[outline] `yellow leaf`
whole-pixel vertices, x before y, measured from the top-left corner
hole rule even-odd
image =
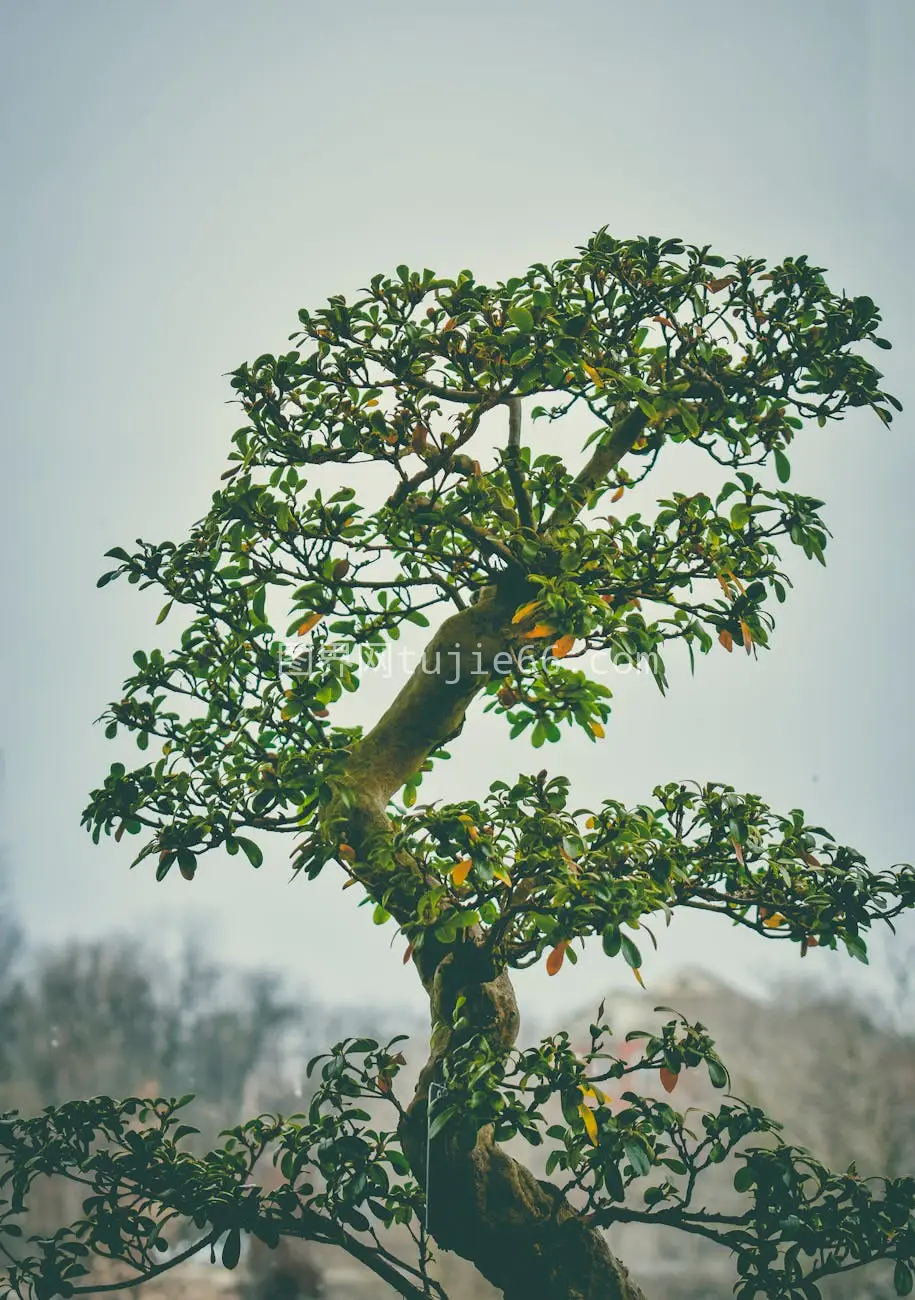
[[[546,963],[546,970],[548,975],[553,976],[560,970],[564,960],[565,952],[568,942],[567,940],[563,940],[553,948],[548,957]]]
[[[622,498],[625,488],[621,484],[612,495],[610,499],[611,503],[616,503]]]
[[[605,737],[605,730],[602,724],[595,721],[590,721],[589,726],[592,733],[596,738],[601,739]]]
[[[751,653],[753,638],[748,624],[742,619],[739,622],[743,640],[743,644],[747,654]]]
[[[636,968],[632,968],[633,974],[640,985],[644,990],[645,986],[640,970]]]
[[[606,1105],[611,1104],[612,1099],[595,1085],[589,1084],[581,1089],[582,1098],[593,1097],[599,1104]]]
[[[373,398],[368,400],[364,405],[368,408],[373,407],[378,405],[378,398]]]
[[[593,1145],[597,1145],[598,1141],[598,1128],[596,1119],[592,1110],[583,1102],[579,1107],[579,1111],[587,1134],[589,1139]]]
[[[574,646],[576,637],[569,635],[565,635],[558,640],[552,647],[552,654],[554,658],[564,658],[570,653]]]
[[[465,858],[458,863],[451,871],[451,877],[454,885],[459,887],[463,885],[468,876],[473,864],[471,858]]]
[[[595,829],[597,824],[595,818],[592,816],[587,818],[586,825],[586,829]]]
[[[725,629],[721,629],[718,636],[718,640],[728,653],[731,653],[733,649],[733,638],[730,632]]]
[[[493,868],[493,877],[508,886],[512,885],[511,877],[506,868],[500,866]]]
[[[764,928],[777,928],[787,923],[785,917],[780,913],[776,912],[766,917],[763,921]]]
[[[297,630],[297,636],[304,636],[316,626],[323,619],[323,614],[319,613],[313,613],[306,618]]]
[[[731,594],[729,585],[725,575],[720,573],[716,575],[719,583],[726,597],[730,598]]]
[[[556,631],[555,627],[549,624],[541,623],[535,625],[533,628],[523,634],[523,639],[541,639],[553,635]]]
[[[582,362],[582,368],[595,385],[599,387],[603,387],[603,382],[599,373],[596,368],[586,362]]]
[[[512,619],[512,623],[516,624],[522,621],[530,615],[539,607],[541,602],[537,599],[524,605],[517,609]]]

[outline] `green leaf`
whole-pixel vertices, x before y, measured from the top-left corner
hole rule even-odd
[[[236,836],[235,841],[239,845],[254,868],[259,868],[263,862],[263,852],[257,844],[248,838],[240,836]]]
[[[754,1184],[756,1180],[755,1174],[751,1166],[748,1164],[738,1170],[735,1175],[733,1181],[734,1188],[740,1192],[747,1192]]]
[[[860,936],[849,934],[844,937],[845,946],[849,954],[864,964],[869,964],[866,943]]]
[[[531,333],[534,323],[532,313],[526,308],[520,305],[509,308],[508,312],[508,316],[512,323],[523,333]]]
[[[609,957],[615,957],[619,952],[621,947],[622,937],[618,926],[614,923],[609,923],[604,929],[602,933],[602,946],[605,953]]]
[[[729,1080],[727,1071],[722,1063],[718,1060],[714,1058],[708,1058],[707,1063],[710,1081],[715,1088],[725,1088],[728,1084]]]
[[[894,1288],[898,1296],[906,1296],[910,1295],[913,1289],[913,1274],[911,1270],[905,1262],[897,1259],[894,1270]]]
[[[637,1176],[646,1176],[652,1168],[652,1161],[644,1146],[638,1141],[631,1140],[624,1143],[624,1153]]]
[[[620,934],[620,947],[625,960],[634,969],[638,969],[642,963],[642,957],[638,948],[635,944],[627,935]]]
[[[156,625],[163,623],[168,616],[174,603],[173,600],[169,600],[162,608],[159,613],[156,620]]]
[[[774,460],[777,476],[780,482],[787,483],[790,477],[791,468],[789,460],[782,450],[776,449],[774,452]]]
[[[231,1270],[237,1266],[240,1259],[240,1230],[234,1227],[227,1234],[222,1251],[222,1263],[225,1268]]]

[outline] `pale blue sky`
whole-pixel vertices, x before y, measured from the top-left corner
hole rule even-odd
[[[768,654],[757,663],[716,653],[690,678],[678,669],[667,702],[642,681],[621,682],[607,739],[599,749],[575,741],[535,756],[489,726],[467,728],[447,774],[452,790],[474,793],[505,771],[568,767],[581,803],[607,796],[641,799],[657,780],[723,779],[809,813],[882,866],[915,854],[912,777],[913,524],[911,235],[915,205],[910,149],[915,8],[903,0],[734,3],[415,3],[404,0],[331,6],[306,0],[53,0],[0,4],[0,74],[3,422],[2,844],[21,914],[39,938],[135,926],[149,938],[191,917],[227,958],[278,964],[328,996],[357,1000],[368,978],[373,998],[417,1001],[415,980],[329,872],[316,885],[288,884],[282,844],[259,874],[217,857],[192,885],[127,870],[128,847],[94,847],[77,825],[87,792],[120,753],[90,724],[127,675],[132,649],[162,639],[151,623],[160,602],[120,585],[95,591],[104,549],[140,537],[178,537],[205,510],[238,419],[223,374],[245,358],[284,346],[297,312],[401,262],[494,278],[567,254],[600,225],[622,236],[653,232],[775,258],[807,251],[839,287],[877,299],[896,350],[879,358],[907,411],[888,432],[868,412],[801,440],[792,485],[825,498],[835,539],[827,572],[792,560],[798,587]],[[797,965],[797,951],[737,938],[725,925],[679,920],[644,970],[649,988],[677,964],[697,962],[753,987]],[[598,998],[611,972],[596,953],[557,980],[526,976],[521,999],[551,1007]],[[805,967],[860,973],[812,953]],[[383,684],[368,705],[383,708]]]

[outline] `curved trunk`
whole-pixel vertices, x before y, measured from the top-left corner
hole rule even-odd
[[[415,1177],[425,1186],[428,1165],[429,1231],[436,1242],[468,1260],[511,1300],[645,1300],[602,1237],[551,1183],[537,1178],[496,1144],[490,1126],[480,1128],[469,1145],[444,1132],[427,1148],[427,1109],[429,1088],[439,1062],[453,1044],[444,1033],[458,996],[466,998],[461,1014],[471,1027],[463,1033],[483,1035],[498,1054],[507,1055],[516,1040],[520,1021],[514,991],[506,969],[492,968],[492,957],[481,948],[482,935],[469,930],[460,945],[445,948],[429,943],[415,955],[416,966],[430,997],[436,1039],[400,1128],[401,1141]],[[510,624],[514,612],[534,591],[517,573],[507,573],[471,607],[448,618],[431,640],[423,662],[373,729],[354,747],[341,782],[341,793],[327,809],[327,834],[343,832],[355,855],[352,872],[399,922],[413,920],[418,899],[429,885],[415,861],[405,857],[392,872],[390,854],[378,856],[376,846],[391,838],[386,810],[389,799],[435,750],[462,726],[466,709],[493,673],[500,676],[498,655],[506,653],[519,631]]]

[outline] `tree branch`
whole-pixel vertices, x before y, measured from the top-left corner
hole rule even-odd
[[[600,443],[590,459],[574,480],[566,499],[556,507],[546,524],[546,531],[550,532],[562,525],[573,521],[584,507],[592,494],[632,448],[648,423],[648,416],[637,406],[626,413],[616,425],[612,426],[609,437]]]
[[[509,435],[507,447],[503,459],[514,497],[519,522],[521,527],[534,532],[535,526],[530,499],[526,489],[521,471],[520,445],[522,412],[520,398],[515,396],[508,399],[507,404],[509,408]]]

